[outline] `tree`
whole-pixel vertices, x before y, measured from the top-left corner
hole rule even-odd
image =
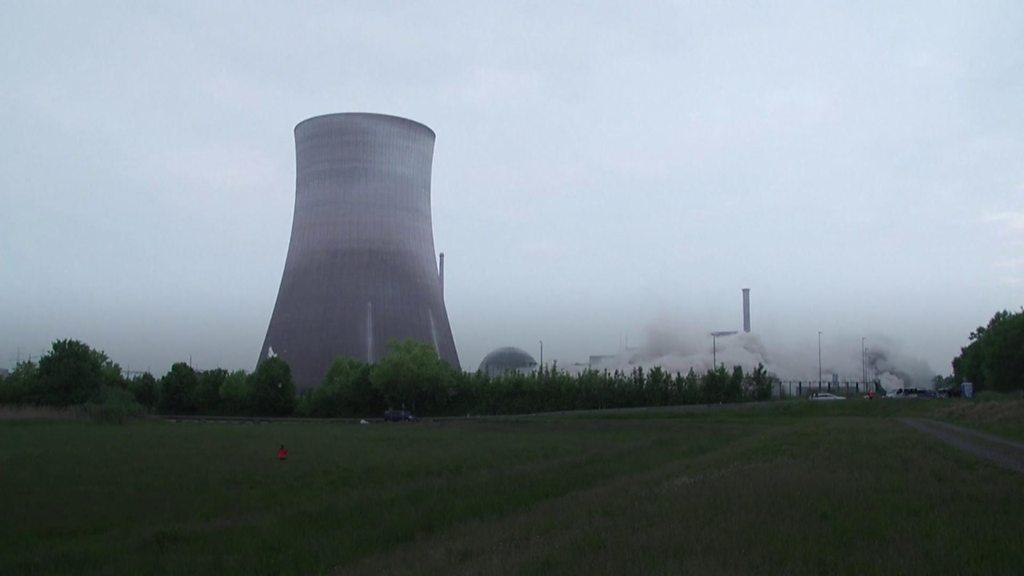
[[[104,352],[97,350],[91,350],[95,360],[100,366],[102,381],[102,385],[126,390],[128,382],[122,375],[122,370],[119,364],[112,361]]]
[[[159,384],[153,375],[147,372],[129,381],[128,388],[135,400],[137,402],[148,410],[152,411],[156,408],[159,398]]]
[[[719,366],[706,372],[701,378],[701,384],[703,389],[702,402],[707,403],[719,403],[725,401],[726,397],[726,390],[729,384],[730,376],[723,366]]]
[[[958,383],[970,380],[978,390],[988,389],[1002,391],[1024,389],[1024,310],[1015,314],[1005,311],[997,312],[986,326],[978,328],[969,335],[970,342],[953,361],[954,380]]]
[[[371,381],[371,366],[348,357],[340,357],[334,361],[324,378],[321,386],[311,392],[308,401],[309,416],[337,416],[368,415],[380,412],[383,403]]]
[[[1024,390],[1024,312],[1014,314],[1007,314],[991,329],[985,333],[986,347],[983,363],[984,382],[992,389],[998,391]]]
[[[755,369],[749,374],[745,380],[745,391],[748,397],[755,400],[767,400],[771,399],[773,387],[777,381],[775,377],[767,372],[763,364],[759,363]]]
[[[411,409],[420,409],[426,411],[443,411],[447,403],[451,371],[449,365],[438,357],[433,347],[428,344],[412,340],[391,341],[388,354],[374,367],[371,378],[374,387],[378,390],[388,407],[395,408],[405,406]]]
[[[227,370],[218,368],[204,371],[198,375],[198,383],[193,394],[193,403],[199,413],[206,414],[214,414],[219,412],[221,408],[220,395],[220,388],[227,378],[228,374]]]
[[[40,359],[38,373],[38,386],[33,399],[40,404],[64,406],[74,404],[81,404],[96,397],[103,385],[112,377],[114,366],[102,352],[98,353],[85,344],[76,340],[55,340],[50,351]]]
[[[229,373],[222,383],[219,390],[220,404],[223,411],[228,414],[242,414],[248,412],[252,403],[251,390],[248,374],[242,369]]]
[[[262,361],[250,378],[253,407],[257,415],[280,416],[290,414],[294,411],[296,403],[295,388],[292,379],[290,368],[286,362],[277,356]]]
[[[38,366],[30,360],[18,363],[13,371],[5,377],[0,385],[0,404],[20,404],[34,401],[32,396],[37,385],[38,377]]]
[[[743,400],[743,386],[744,374],[741,366],[736,365],[726,383],[723,398],[725,402],[738,402]]]
[[[180,362],[172,365],[170,371],[161,378],[161,389],[159,405],[161,412],[173,414],[186,414],[195,412],[194,395],[198,382],[198,378],[194,370],[186,363]]]

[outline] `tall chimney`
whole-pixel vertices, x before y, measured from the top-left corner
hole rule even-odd
[[[444,297],[444,260],[445,256],[442,251],[439,255],[439,279],[441,294],[442,302]]]
[[[747,288],[742,289],[743,297],[743,330],[746,334],[750,332],[750,289]]]

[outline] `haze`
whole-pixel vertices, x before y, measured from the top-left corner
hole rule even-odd
[[[566,365],[668,333],[703,334],[740,327],[740,288],[752,288],[753,328],[767,348],[814,354],[819,330],[826,359],[859,357],[860,337],[889,342],[943,374],[973,329],[1001,308],[1020,309],[1024,294],[1024,7],[1019,3],[880,2],[827,7],[815,2],[734,7],[676,4],[427,3],[419,7],[368,2],[286,8],[275,4],[175,2],[160,8],[129,3],[29,3],[0,7],[0,367],[40,354],[56,338],[75,337],[103,350],[126,367],[163,373],[173,361],[190,359],[196,367],[253,368],[268,326],[288,244],[294,196],[294,124],[328,112],[363,111],[400,115],[425,123],[436,132],[432,199],[435,245],[447,255],[445,298],[463,367],[473,370],[489,349],[514,344]]]

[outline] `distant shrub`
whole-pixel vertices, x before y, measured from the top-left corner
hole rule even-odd
[[[82,407],[83,412],[95,421],[104,423],[121,424],[131,418],[136,418],[145,414],[145,408],[134,400],[134,396],[129,392],[118,387],[104,386],[93,402],[85,403]]]

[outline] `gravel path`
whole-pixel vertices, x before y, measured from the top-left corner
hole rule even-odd
[[[1016,442],[990,434],[938,421],[915,418],[900,418],[901,422],[950,445],[1005,468],[1019,472],[1024,474],[1024,443]]]

